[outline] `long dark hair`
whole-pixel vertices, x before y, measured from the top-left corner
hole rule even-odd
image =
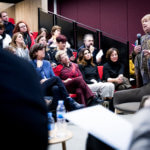
[[[80,64],[84,66],[88,65],[87,64],[87,62],[84,57],[84,51],[88,50],[89,52],[90,53],[91,53],[89,49],[85,48],[84,48],[82,49],[81,49],[78,55],[78,61],[77,59],[78,64]],[[93,63],[93,57],[91,57],[90,62],[91,65],[94,66],[96,65]]]

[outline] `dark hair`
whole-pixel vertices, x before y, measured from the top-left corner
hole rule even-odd
[[[63,43],[67,41],[67,40],[66,36],[62,35],[59,35],[56,39],[56,40],[58,43],[61,42]]]
[[[33,45],[30,50],[30,55],[31,59],[36,59],[37,57],[35,53],[38,52],[38,51],[43,49],[44,48],[46,47],[42,44],[38,43],[37,43]]]
[[[84,58],[84,51],[88,50],[89,52],[90,53],[91,53],[89,49],[85,48],[83,48],[79,51],[78,58],[78,64],[80,64],[84,66],[88,65],[87,64],[86,60]],[[93,58],[92,56],[90,63],[92,66],[96,66],[95,65],[93,62]]]
[[[106,55],[106,59],[109,60],[110,60],[110,57],[113,52],[116,51],[119,56],[119,52],[117,48],[111,48],[107,50]]]
[[[44,37],[43,35],[39,35],[37,36],[35,41],[37,42],[35,43],[39,43],[40,39]]]
[[[44,30],[46,33],[46,40],[48,37],[48,33],[47,29],[42,27],[43,28],[40,28],[38,32],[38,37]]]

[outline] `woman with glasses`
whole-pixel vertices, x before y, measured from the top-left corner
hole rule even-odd
[[[23,21],[19,21],[16,25],[13,31],[13,33],[19,32],[23,35],[24,41],[29,50],[30,50],[30,49],[35,43],[35,41],[33,40],[35,40],[33,36],[30,32],[30,30],[27,24]]]

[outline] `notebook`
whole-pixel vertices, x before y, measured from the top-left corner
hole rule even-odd
[[[132,136],[133,132],[133,126],[131,123],[117,115],[113,113],[107,109],[100,105],[96,105],[96,106],[89,107],[87,108],[81,109],[67,113],[66,112],[65,118],[69,120],[73,123],[77,125],[85,130],[89,133],[96,137],[98,139],[102,141],[112,147],[116,149],[123,150],[128,150]]]

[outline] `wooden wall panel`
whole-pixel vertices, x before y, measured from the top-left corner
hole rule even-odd
[[[16,7],[15,14],[16,18],[16,22],[21,21],[19,20],[24,20],[29,26],[32,31],[38,31],[38,8],[41,7],[41,0],[25,0],[25,1],[18,3],[17,3],[15,7]]]
[[[5,11],[7,11],[7,13],[10,18],[14,18],[15,21],[15,6],[16,5],[12,6],[6,9]]]

